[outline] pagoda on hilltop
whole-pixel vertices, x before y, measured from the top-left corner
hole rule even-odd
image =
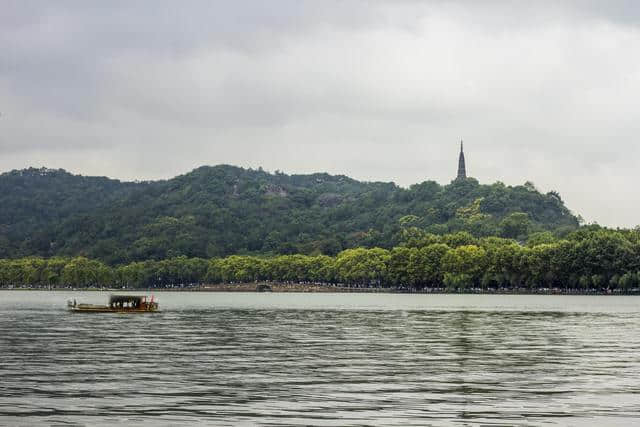
[[[467,178],[466,173],[465,159],[463,149],[463,142],[461,139],[460,146],[460,151],[458,165],[458,170],[456,180],[463,180]]]

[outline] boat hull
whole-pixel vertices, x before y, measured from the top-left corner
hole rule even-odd
[[[106,306],[104,307],[93,307],[81,308],[77,307],[73,308],[69,308],[69,311],[75,313],[128,313],[157,313],[160,311],[156,309],[149,310],[147,309],[125,309],[111,308]]]

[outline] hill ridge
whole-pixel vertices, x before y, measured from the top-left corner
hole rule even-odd
[[[403,188],[392,182],[359,181],[344,175],[332,175],[325,172],[291,175],[229,165],[204,165],[170,179],[146,181],[122,181],[106,177],[75,175],[63,169],[29,168],[2,173],[0,177],[0,257],[83,255],[113,263],[178,256],[224,256],[236,253],[317,253],[334,254],[343,249],[357,246],[372,247],[391,247],[401,241],[409,230],[438,234],[465,231],[477,236],[496,235],[524,240],[532,233],[546,231],[562,236],[577,228],[578,220],[565,206],[557,192],[540,193],[530,182],[520,186],[507,186],[499,182],[487,186],[470,177],[443,185],[433,181],[426,181]]]

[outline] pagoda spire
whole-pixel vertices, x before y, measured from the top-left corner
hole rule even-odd
[[[466,174],[465,159],[463,149],[463,142],[461,139],[460,144],[460,150],[458,166],[457,178],[455,179],[466,179]]]

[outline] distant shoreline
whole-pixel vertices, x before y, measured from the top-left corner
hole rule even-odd
[[[413,289],[407,288],[355,287],[290,283],[262,283],[217,284],[207,285],[142,288],[100,288],[90,287],[86,288],[40,287],[16,287],[12,288],[2,287],[0,291],[63,291],[142,292],[242,292],[269,293],[372,293],[395,294],[437,294],[460,295],[572,295],[597,296],[640,296],[640,290],[631,290],[624,292],[612,292],[594,289],[586,290],[553,288],[534,290],[522,288],[510,289],[471,289],[460,291],[452,291],[441,288]],[[257,289],[263,287],[262,291]]]

